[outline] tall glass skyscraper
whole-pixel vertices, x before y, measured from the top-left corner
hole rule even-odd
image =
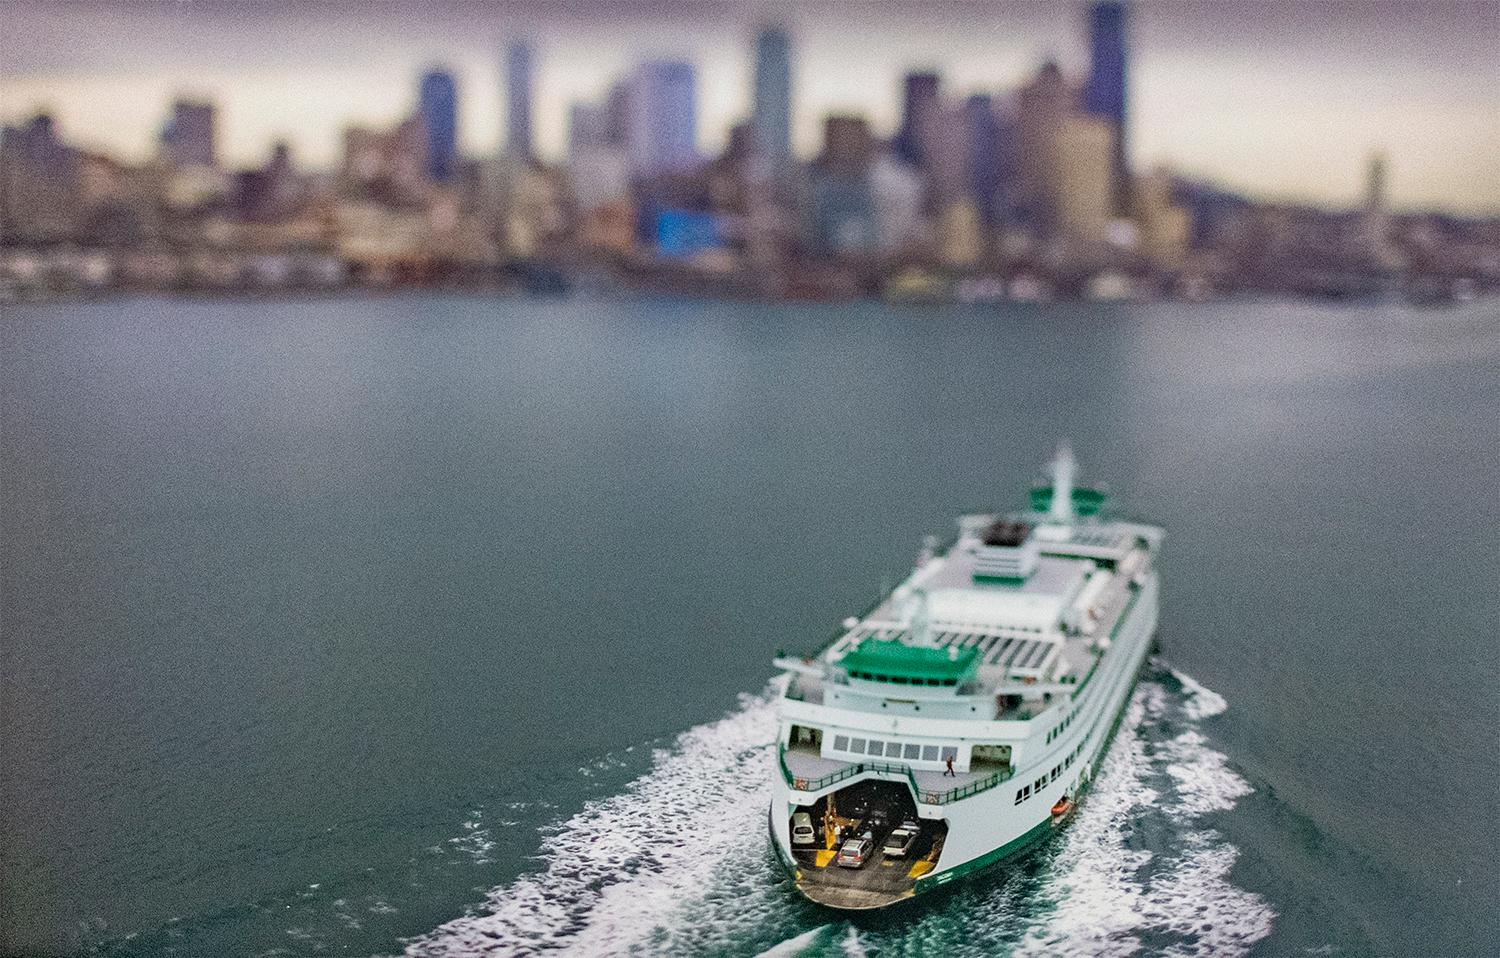
[[[632,78],[629,100],[629,154],[633,170],[638,174],[647,176],[684,170],[697,163],[696,134],[696,79],[693,65],[683,62],[653,61],[639,65]]]
[[[456,175],[458,167],[456,85],[453,75],[446,70],[434,69],[424,74],[420,81],[419,100],[419,114],[423,125],[427,148],[426,171],[429,178],[439,182],[447,182]]]
[[[1126,10],[1123,0],[1097,0],[1090,7],[1089,20],[1091,67],[1084,93],[1084,107],[1088,113],[1108,120],[1114,129],[1113,190],[1116,215],[1128,213],[1129,193],[1127,102]]]
[[[521,159],[530,160],[533,155],[532,126],[532,96],[533,66],[532,49],[528,43],[517,40],[508,46],[506,61],[507,132],[506,148],[510,154]]]
[[[897,154],[911,166],[923,166],[925,148],[924,137],[933,115],[940,107],[940,78],[936,72],[918,72],[907,74],[904,79],[903,111],[900,128],[895,139],[895,149]]]
[[[754,118],[755,142],[758,154],[772,165],[779,165],[789,158],[791,150],[791,82],[790,41],[786,31],[771,26],[761,31],[757,38],[754,83]]]

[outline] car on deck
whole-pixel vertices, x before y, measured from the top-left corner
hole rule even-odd
[[[898,858],[905,857],[910,851],[918,838],[920,831],[918,825],[912,822],[904,822],[887,836],[882,849],[886,856]]]
[[[852,868],[860,868],[866,863],[874,850],[875,844],[873,833],[867,831],[846,841],[841,848],[835,862],[839,867]]]
[[[792,816],[791,835],[792,845],[808,845],[815,844],[816,840],[815,832],[810,814],[805,812],[797,812]]]

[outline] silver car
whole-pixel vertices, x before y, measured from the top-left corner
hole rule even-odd
[[[866,832],[845,842],[840,850],[835,863],[840,867],[853,868],[860,868],[866,863],[873,851],[875,844],[873,834]]]

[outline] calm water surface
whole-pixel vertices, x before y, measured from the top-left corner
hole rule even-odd
[[[137,301],[6,308],[0,318],[0,952],[114,955],[508,954],[559,948],[593,954],[1500,954],[1500,721],[1500,496],[1500,310],[1492,303],[1448,311],[1268,304],[980,309],[500,300],[457,294],[285,302]],[[763,692],[776,649],[809,647],[909,568],[922,539],[965,510],[1012,508],[1060,436],[1130,511],[1167,527],[1161,659],[1141,686],[1101,783],[1070,832],[1021,863],[908,912],[851,922],[801,903],[768,857],[762,814],[774,719]]]

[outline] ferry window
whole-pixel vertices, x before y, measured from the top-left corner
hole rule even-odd
[[[920,758],[921,750],[921,746],[914,744],[906,744],[904,748],[904,758],[908,760],[916,760]]]
[[[933,762],[938,761],[939,755],[939,750],[938,746],[932,745],[925,745],[922,751],[922,761]]]
[[[1016,794],[1014,804],[1018,805],[1022,803],[1023,799],[1023,792],[1019,789]]]
[[[902,748],[901,743],[887,742],[885,748],[885,757],[899,758],[901,754]]]
[[[957,747],[948,746],[943,746],[941,752],[941,758],[945,761],[949,759],[957,760],[958,752]]]
[[[1051,773],[1051,780],[1055,781],[1059,776],[1061,770],[1060,767],[1055,767]]]
[[[875,756],[881,756],[884,752],[884,743],[876,740],[870,740],[868,747],[868,754]]]
[[[834,740],[833,747],[835,751],[846,751],[848,747],[848,736],[836,736]]]
[[[1023,800],[1029,799],[1032,791],[1032,786],[1028,785],[1023,790]]]
[[[850,751],[856,753],[863,753],[865,750],[866,740],[861,738],[856,738],[851,740],[850,745]]]

